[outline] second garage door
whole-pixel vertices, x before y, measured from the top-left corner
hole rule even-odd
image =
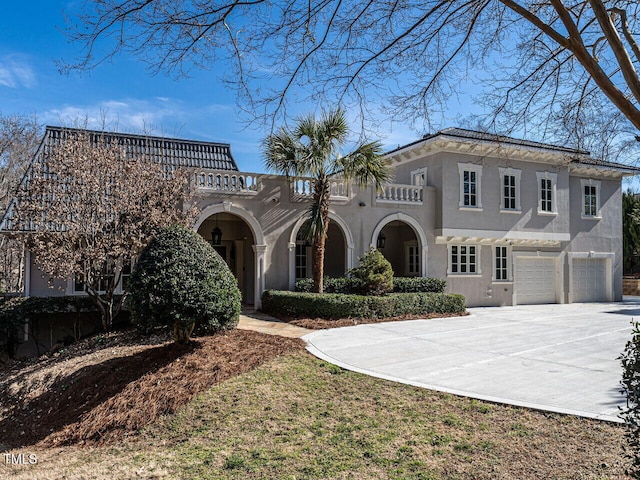
[[[607,278],[606,269],[607,263],[606,259],[598,258],[574,258],[572,262],[571,302],[603,302],[608,301],[607,286]]]
[[[533,304],[556,303],[556,284],[555,259],[546,257],[516,257],[515,279],[514,279],[517,304]]]

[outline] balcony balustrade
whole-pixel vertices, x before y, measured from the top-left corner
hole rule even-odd
[[[240,194],[245,195],[255,195],[259,189],[259,174],[224,171],[207,171],[205,172],[199,172],[195,173],[195,184],[198,190],[210,193]]]
[[[290,180],[292,199],[299,201],[310,200],[313,195],[313,185],[314,179],[310,178],[294,178]],[[349,185],[343,180],[345,179],[337,178],[330,181],[330,198],[334,201],[348,201],[349,197]]]
[[[423,186],[419,185],[399,184],[386,184],[376,195],[376,203],[391,203],[422,204],[423,200]]]

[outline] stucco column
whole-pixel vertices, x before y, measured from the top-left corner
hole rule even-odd
[[[31,253],[28,249],[25,254],[24,261],[24,275],[23,279],[24,285],[24,297],[30,297],[31,277]]]
[[[254,286],[254,309],[261,309],[261,295],[265,288],[264,269],[265,271],[265,256],[267,245],[253,245],[252,247],[254,251],[255,258],[254,265],[255,263]]]
[[[353,268],[354,266],[354,245],[352,244],[347,244],[346,255],[346,257],[347,271]]]
[[[293,291],[295,287],[295,251],[296,243],[292,242],[288,242],[289,260],[289,291]]]
[[[421,250],[421,276],[423,277],[427,277],[428,275],[428,266],[427,262],[428,256],[428,246],[425,244],[423,244]]]

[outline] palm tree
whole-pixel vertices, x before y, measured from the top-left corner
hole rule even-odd
[[[265,166],[269,171],[291,177],[311,177],[313,197],[308,212],[308,220],[303,234],[312,245],[314,292],[323,293],[324,256],[329,220],[330,179],[339,175],[347,182],[354,181],[361,189],[372,183],[379,189],[390,177],[390,171],[385,160],[381,157],[382,147],[379,142],[364,143],[359,145],[350,154],[340,155],[339,148],[345,144],[349,131],[343,109],[337,109],[324,113],[318,121],[312,114],[298,119],[293,130],[283,127],[265,139],[262,146]]]

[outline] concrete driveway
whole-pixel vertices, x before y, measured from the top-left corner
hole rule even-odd
[[[631,318],[640,319],[640,297],[626,297],[623,303],[544,305],[470,309],[471,316],[452,318],[381,323],[317,331],[304,336],[309,351],[318,357],[349,370],[430,389],[491,401],[618,422],[618,406],[624,406],[624,398],[618,390],[622,371],[618,358],[631,335]]]

